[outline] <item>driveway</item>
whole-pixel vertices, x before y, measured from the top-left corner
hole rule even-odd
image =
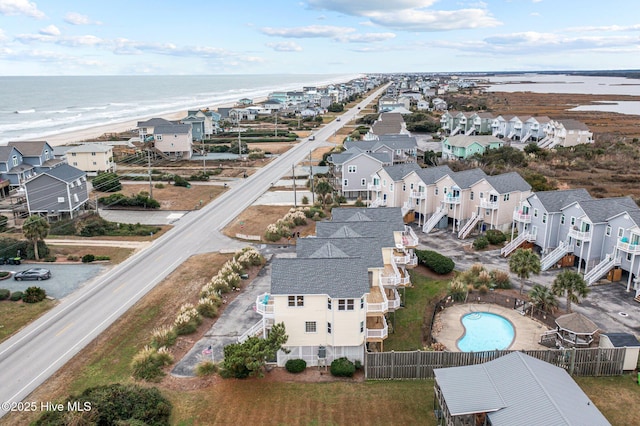
[[[131,224],[156,225],[167,225],[172,224],[180,219],[190,211],[135,211],[137,210],[99,209],[99,215],[107,221]]]
[[[219,363],[223,358],[225,346],[232,343],[237,343],[237,338],[263,318],[254,311],[256,298],[263,293],[270,291],[271,283],[271,261],[274,257],[295,257],[295,253],[292,248],[282,249],[275,247],[267,247],[260,252],[269,260],[259,274],[227,307],[209,330],[175,366],[171,372],[172,375],[180,377],[189,377],[195,375],[195,367],[201,361],[210,359]]]
[[[27,288],[33,286],[41,287],[46,291],[47,295],[57,299],[60,299],[70,294],[80,287],[86,284],[101,274],[111,266],[107,264],[96,263],[76,264],[33,263],[24,263],[20,265],[2,265],[0,269],[13,272],[25,270],[34,267],[42,267],[50,270],[52,275],[50,279],[42,281],[16,281],[12,278],[0,281],[0,288],[6,288],[12,291],[23,291]]]

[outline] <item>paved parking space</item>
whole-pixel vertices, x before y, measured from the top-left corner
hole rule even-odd
[[[50,279],[41,281],[17,281],[12,278],[0,281],[0,288],[5,288],[14,291],[22,291],[31,286],[37,286],[42,288],[46,291],[47,295],[57,299],[63,298],[89,282],[101,274],[111,266],[108,264],[92,263],[88,264],[70,264],[40,263],[23,263],[20,265],[1,265],[0,269],[13,272],[25,270],[34,267],[42,267],[50,270],[52,276]]]

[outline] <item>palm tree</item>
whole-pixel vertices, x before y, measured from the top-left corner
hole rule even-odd
[[[521,295],[523,292],[525,279],[529,278],[531,273],[539,274],[541,270],[540,258],[530,249],[518,249],[513,253],[509,259],[509,267],[511,272],[516,274],[521,280],[520,291]]]
[[[578,273],[570,270],[565,270],[558,275],[552,284],[551,291],[558,296],[566,296],[567,313],[571,313],[571,303],[579,303],[581,298],[586,297],[590,291],[582,276]]]
[[[552,312],[558,307],[558,302],[553,292],[548,287],[539,284],[535,284],[529,292],[528,294],[531,301],[534,307],[544,312]],[[533,309],[532,314],[533,316]]]
[[[30,215],[25,221],[22,228],[25,238],[29,240],[33,243],[34,247],[34,254],[35,260],[39,260],[38,245],[38,241],[44,239],[48,234],[50,226],[46,219],[40,216],[36,215]]]
[[[322,201],[322,206],[324,209],[325,203],[325,199],[326,195],[332,193],[333,189],[330,183],[325,179],[321,179],[316,183],[315,188],[315,192],[321,197],[319,197]]]

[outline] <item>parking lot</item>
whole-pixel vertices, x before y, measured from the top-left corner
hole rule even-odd
[[[52,275],[50,279],[41,281],[17,281],[13,279],[13,274],[10,278],[0,281],[0,288],[5,288],[11,291],[24,291],[27,287],[36,286],[43,288],[46,292],[48,296],[58,299],[63,298],[98,276],[111,266],[109,264],[93,263],[81,264],[83,263],[66,264],[44,263],[23,263],[20,265],[4,265],[0,266],[0,270],[9,271],[13,273],[35,267],[49,269]]]

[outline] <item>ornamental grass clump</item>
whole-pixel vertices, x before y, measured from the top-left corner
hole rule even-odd
[[[258,266],[264,263],[264,258],[259,252],[259,251],[252,247],[248,247],[236,253],[235,257],[236,257],[238,262],[245,268],[252,266]]]
[[[171,346],[175,344],[177,338],[177,334],[175,330],[171,327],[167,326],[162,326],[156,328],[152,330],[151,347],[157,349],[163,347],[167,347]]]
[[[209,297],[206,297],[199,299],[198,304],[196,309],[201,316],[209,318],[215,318],[218,313],[218,309],[219,305],[215,304],[217,303]]]
[[[179,335],[183,335],[192,333],[196,331],[198,326],[202,323],[202,319],[196,308],[190,303],[184,303],[181,307],[177,316],[174,322],[174,328],[175,332]]]
[[[160,369],[164,366],[169,365],[173,362],[173,357],[166,347],[161,347],[157,349],[148,346],[146,346],[134,356],[131,365],[133,377],[137,379],[151,381],[157,381],[166,374]]]

